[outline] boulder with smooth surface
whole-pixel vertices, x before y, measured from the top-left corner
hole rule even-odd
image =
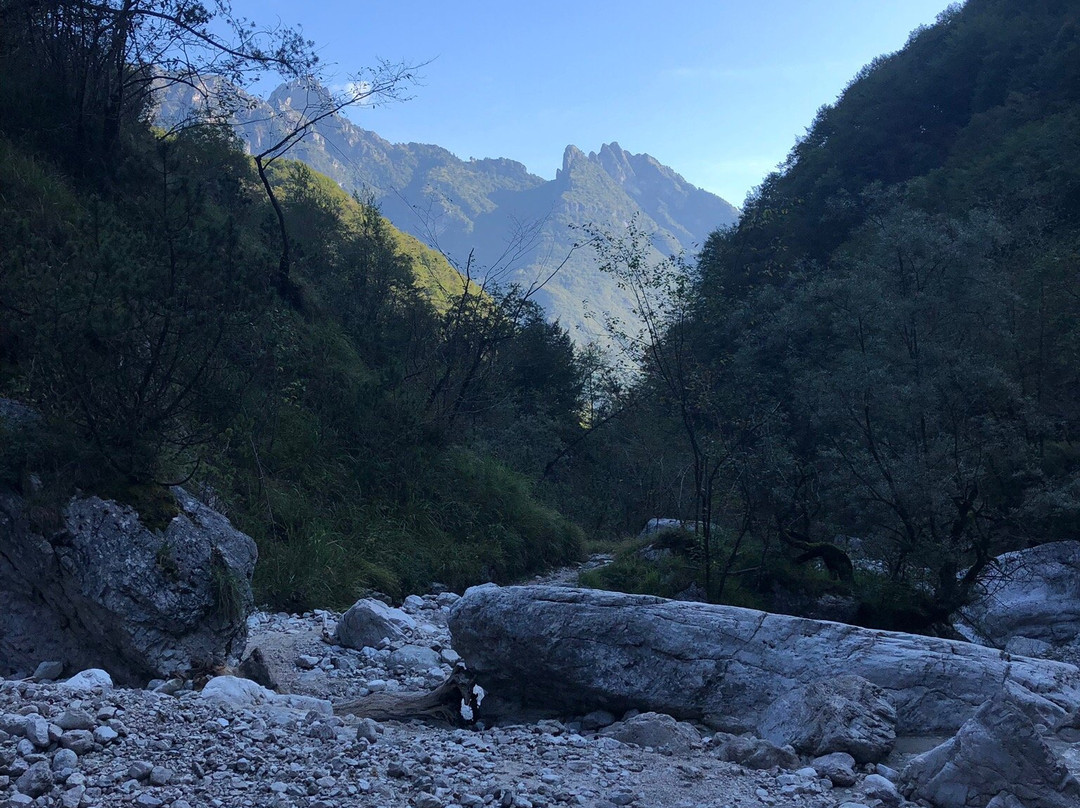
[[[978,578],[978,597],[960,612],[962,623],[974,630],[974,639],[994,647],[1006,649],[1011,653],[1032,655],[1050,647],[1080,643],[1080,541],[1061,541],[1009,553],[998,557]]]
[[[658,751],[683,755],[701,746],[701,739],[696,729],[689,723],[677,721],[670,716],[651,712],[639,714],[623,721],[617,722],[602,730],[601,734],[615,739],[625,744],[641,747],[650,747]]]
[[[333,708],[330,701],[313,697],[294,694],[279,694],[269,690],[249,679],[226,675],[212,678],[200,693],[201,698],[236,709],[248,709],[263,707],[272,709],[294,711],[302,714],[311,711],[324,715],[333,715]]]
[[[340,645],[358,650],[367,647],[377,647],[382,640],[399,641],[406,639],[406,632],[416,629],[416,622],[411,616],[376,599],[366,598],[358,601],[343,615],[336,628],[336,639]]]
[[[619,715],[632,708],[665,713],[680,719],[699,719],[718,729],[737,732],[756,731],[770,706],[786,693],[827,676],[858,675],[880,688],[896,709],[898,734],[941,734],[955,731],[1004,685],[1048,726],[1056,726],[1080,701],[1080,671],[1073,665],[1021,658],[966,643],[766,613],[734,607],[670,601],[655,597],[559,587],[500,587],[489,585],[470,589],[452,608],[449,619],[454,646],[488,696],[483,706],[518,705],[560,713],[581,714],[600,708]]]

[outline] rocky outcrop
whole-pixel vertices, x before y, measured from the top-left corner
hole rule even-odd
[[[996,799],[998,805],[1011,805],[1010,797],[1026,808],[1074,808],[1080,804],[1080,784],[1040,737],[1034,725],[1003,696],[987,702],[960,730],[955,737],[911,761],[902,773],[902,786],[909,799],[923,799],[940,808],[983,808]]]
[[[1062,541],[1000,555],[981,575],[978,582],[979,597],[961,611],[961,630],[967,625],[973,632],[972,639],[1014,653],[1035,655],[1054,645],[1080,644],[1080,541]]]
[[[91,667],[103,668],[121,683],[142,683],[152,678],[185,675],[225,662],[229,654],[242,652],[246,630],[245,618],[252,605],[250,583],[256,559],[255,542],[232,527],[228,520],[179,488],[171,489],[179,510],[163,530],[148,529],[132,508],[95,497],[74,497],[48,520],[34,514],[26,501],[9,490],[0,491],[0,614],[0,675],[28,674],[43,660],[61,661],[68,671]]]
[[[800,753],[815,757],[838,752],[847,752],[859,763],[882,761],[889,753],[895,742],[896,711],[881,688],[858,676],[839,676],[834,678],[823,679],[788,693],[768,708],[759,726],[762,737],[778,745],[790,744]]]
[[[618,714],[632,708],[661,712],[683,719],[700,719],[728,731],[756,730],[773,702],[792,690],[825,677],[855,674],[878,686],[896,709],[898,734],[932,734],[956,731],[986,701],[1005,687],[1048,726],[1054,726],[1080,702],[1080,670],[1071,665],[1021,658],[965,643],[784,616],[733,607],[678,602],[652,597],[553,587],[498,587],[490,585],[471,589],[452,608],[449,620],[455,648],[489,695],[483,704],[491,713],[515,704],[573,714],[602,708]]]

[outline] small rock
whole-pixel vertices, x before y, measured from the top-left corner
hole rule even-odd
[[[778,747],[762,739],[751,737],[736,736],[725,733],[718,733],[712,738],[719,759],[736,763],[754,769],[767,769],[777,766],[784,769],[794,770],[800,767],[798,756],[789,748]]]
[[[78,755],[82,755],[93,750],[95,741],[93,734],[87,730],[72,730],[63,733],[59,740],[59,744],[63,747],[72,750]],[[99,727],[97,731],[99,732],[106,727]]]
[[[69,749],[61,748],[53,756],[51,764],[52,772],[59,772],[65,769],[75,769],[78,764],[78,754]]]
[[[301,655],[296,658],[295,664],[299,668],[305,670],[311,670],[318,666],[320,661],[319,657],[308,655]]]
[[[23,794],[35,798],[43,795],[50,791],[54,782],[53,774],[47,761],[40,761],[30,766],[16,781],[16,789]]]
[[[0,714],[0,730],[4,731],[14,736],[25,736],[27,717],[16,713],[10,713],[6,714]]]
[[[604,728],[609,726],[615,722],[615,716],[608,712],[603,710],[596,710],[585,715],[581,720],[581,726],[584,731],[592,731]]]
[[[406,645],[392,652],[387,662],[391,668],[399,666],[412,673],[421,673],[439,665],[440,661],[439,655],[429,647],[414,645]]]
[[[835,786],[846,787],[853,786],[857,779],[854,771],[855,761],[850,754],[843,752],[837,752],[819,757],[811,761],[811,765],[820,776],[829,779]]]
[[[444,803],[433,794],[426,792],[422,792],[415,797],[414,805],[418,808],[444,808]]]
[[[94,717],[84,710],[76,708],[69,708],[62,713],[55,721],[56,725],[65,731],[72,730],[91,730],[95,728],[97,723]]]
[[[898,781],[900,775],[898,771],[890,767],[880,763],[875,766],[876,773],[884,777],[894,783]]]
[[[240,676],[252,680],[270,690],[276,690],[279,685],[269,668],[261,649],[255,647],[248,657],[244,659],[239,668]]]
[[[602,734],[616,739],[623,743],[641,747],[651,747],[659,751],[666,751],[676,754],[685,754],[701,745],[700,736],[691,724],[676,721],[673,717],[648,711],[625,721],[613,724],[605,729]]]
[[[172,696],[184,690],[186,686],[186,680],[179,678],[173,678],[161,682],[157,687],[153,688],[154,692],[164,695]]]
[[[98,743],[105,746],[117,740],[119,733],[115,730],[108,726],[100,726],[93,731],[93,739]]]
[[[126,773],[127,778],[141,781],[147,779],[150,775],[154,765],[146,761],[136,761],[129,766]]]
[[[65,664],[61,661],[43,661],[36,668],[31,678],[37,681],[46,680],[54,680],[58,679],[62,676]]]
[[[99,669],[86,669],[58,685],[61,689],[77,692],[88,692],[96,688],[101,688],[105,690],[113,689],[113,682],[110,675],[106,671]]]
[[[364,718],[359,721],[357,728],[357,738],[365,740],[370,743],[375,743],[379,732],[380,728],[377,722],[370,718]]]
[[[51,742],[49,735],[49,723],[45,719],[35,715],[27,716],[25,731],[25,736],[33,745],[39,749],[47,749]]]
[[[350,648],[379,647],[383,639],[396,640],[404,640],[406,631],[416,630],[416,623],[414,619],[399,609],[394,609],[375,599],[363,599],[358,601],[343,615],[336,628],[336,637],[339,644]]]
[[[879,800],[887,806],[897,806],[902,802],[902,798],[895,786],[890,780],[878,774],[870,774],[863,780],[862,789],[868,798]]]

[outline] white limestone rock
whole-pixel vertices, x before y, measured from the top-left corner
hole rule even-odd
[[[111,677],[106,670],[91,668],[80,672],[58,685],[61,689],[77,692],[88,692],[96,688],[107,690],[112,689],[114,685]]]
[[[359,600],[343,615],[336,628],[336,640],[341,645],[353,649],[376,648],[383,639],[388,639],[392,642],[406,640],[407,632],[416,631],[416,621],[402,610],[393,608],[378,600],[368,598]]]
[[[103,668],[123,684],[144,684],[148,679],[190,674],[209,665],[226,662],[231,652],[242,648],[246,635],[246,615],[252,605],[250,584],[257,554],[253,539],[234,529],[226,518],[207,507],[178,486],[170,489],[179,511],[162,529],[147,527],[133,508],[94,496],[74,497],[62,509],[58,529],[38,532],[28,517],[29,503],[9,489],[0,488],[0,543],[6,550],[0,557],[0,612],[6,616],[0,624],[0,676],[34,668],[42,658],[64,661],[70,668]]]
[[[978,579],[979,597],[960,611],[961,620],[974,630],[976,639],[990,646],[1007,649],[1011,653],[1034,655],[1054,646],[1080,644],[1080,541],[1061,541],[1000,555]]]
[[[212,678],[200,693],[201,698],[228,706],[234,709],[249,709],[263,707],[289,710],[304,713],[311,711],[324,715],[333,715],[333,705],[327,700],[293,694],[278,694],[263,687],[252,680],[227,675]]]
[[[633,707],[706,722],[720,729],[736,732],[755,731],[771,705],[789,691],[828,676],[857,675],[878,686],[896,709],[898,734],[939,734],[955,731],[1004,686],[1047,726],[1054,726],[1080,703],[1080,670],[1069,664],[1005,656],[1001,652],[961,642],[869,629],[732,607],[670,601],[659,598],[561,587],[499,587],[488,585],[471,589],[452,608],[449,620],[454,646],[489,697],[484,706],[511,714],[514,705],[573,714],[604,708],[618,715]]]

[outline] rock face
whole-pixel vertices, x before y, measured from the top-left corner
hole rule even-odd
[[[1042,647],[1080,643],[1080,541],[1064,541],[1004,554],[979,579],[981,597],[961,611],[962,620],[973,628],[978,641],[1015,653],[1030,654]]]
[[[241,652],[246,634],[245,618],[252,605],[250,583],[256,559],[255,542],[232,527],[228,520],[179,488],[171,489],[180,511],[161,532],[146,528],[132,508],[94,497],[72,498],[47,532],[32,529],[27,502],[8,490],[0,491],[0,614],[0,675],[32,671],[44,659],[65,661],[68,671],[92,667],[105,669],[120,682],[129,683],[186,674],[224,662],[231,652]]]
[[[925,799],[939,808],[982,808],[997,798],[999,805],[1010,805],[1009,796],[1027,808],[1074,808],[1080,804],[1080,785],[1040,737],[1034,725],[1003,696],[987,702],[960,730],[955,737],[911,761],[901,775],[902,786],[909,799]]]
[[[449,621],[455,647],[488,695],[483,705],[495,713],[501,702],[570,713],[604,709],[617,714],[632,708],[666,713],[681,719],[698,718],[727,731],[757,730],[772,703],[795,688],[826,677],[857,674],[880,688],[896,709],[898,733],[927,734],[954,732],[1004,686],[1047,726],[1057,725],[1080,700],[1080,670],[1069,664],[1009,657],[993,650],[964,643],[771,614],[741,608],[670,601],[654,597],[555,587],[499,587],[489,585],[470,589],[452,608]]]
[[[891,751],[895,741],[896,711],[881,688],[858,676],[839,676],[834,678],[820,680],[783,696],[766,711],[759,728],[762,737],[780,746],[791,744],[799,753],[816,756],[837,752],[848,752],[859,763],[882,761]]]

